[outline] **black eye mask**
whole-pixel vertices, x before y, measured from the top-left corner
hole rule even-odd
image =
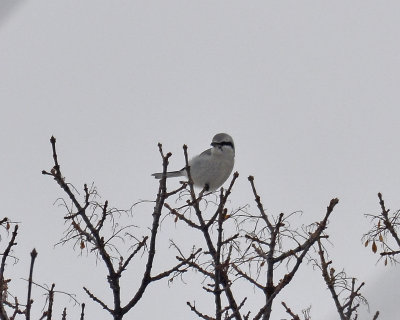
[[[215,142],[214,142],[210,144],[214,147],[218,146],[221,147],[225,145],[228,146],[232,146],[230,147],[234,148],[234,146],[232,142],[228,142],[222,141],[224,142],[217,142],[219,143]]]

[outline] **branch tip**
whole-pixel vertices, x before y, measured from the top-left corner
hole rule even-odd
[[[339,203],[339,199],[338,198],[334,198],[330,201],[330,205],[328,206],[332,207],[338,204]]]

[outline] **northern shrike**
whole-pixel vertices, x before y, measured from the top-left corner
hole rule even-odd
[[[196,187],[203,188],[207,191],[214,191],[220,187],[228,178],[233,170],[235,153],[234,144],[232,137],[225,133],[219,133],[214,136],[211,144],[212,148],[206,150],[199,155],[196,156],[189,161],[190,171],[193,183]],[[186,167],[178,171],[169,172],[165,173],[167,177],[178,177],[182,176],[187,177]],[[155,173],[151,175],[158,179],[162,179],[162,173]]]

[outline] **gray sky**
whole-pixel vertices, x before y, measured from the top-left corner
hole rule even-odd
[[[40,171],[51,167],[49,138],[53,133],[57,138],[61,161],[67,178],[77,186],[95,181],[102,196],[117,207],[128,207],[139,199],[153,199],[158,185],[149,175],[161,168],[156,142],[163,142],[165,149],[172,152],[171,168],[177,169],[183,166],[182,144],[187,143],[193,155],[207,147],[214,133],[227,132],[234,136],[237,153],[235,169],[241,174],[232,197],[232,205],[254,204],[246,176],[253,174],[266,207],[270,213],[304,211],[303,222],[308,223],[320,218],[331,198],[339,196],[340,202],[332,217],[329,231],[334,246],[329,249],[337,269],[345,268],[348,273],[367,283],[365,292],[371,303],[371,311],[382,310],[382,319],[393,319],[394,309],[400,297],[397,278],[392,276],[399,268],[376,265],[376,256],[362,246],[360,238],[370,225],[362,214],[379,212],[377,192],[382,192],[390,209],[400,208],[400,193],[398,138],[399,134],[400,30],[399,1],[337,1],[333,2],[211,1],[61,1],[27,0],[14,8],[4,1],[0,7],[0,98],[1,102],[0,169],[3,214],[22,222],[16,254],[23,260],[12,269],[22,277],[27,273],[28,252],[35,246],[39,252],[36,273],[38,282],[56,283],[58,289],[81,294],[82,283],[99,293],[105,285],[102,266],[96,267],[93,258],[79,257],[69,246],[53,248],[63,230],[62,209],[51,204],[62,194],[51,179],[41,176]],[[207,300],[190,285],[176,284],[170,288],[161,283],[149,289],[144,300],[132,314],[138,318],[158,318],[166,316],[163,307],[174,309],[176,319],[193,318],[185,303],[189,300],[207,305]],[[322,319],[337,319],[328,291],[322,289],[316,293],[313,284],[303,280],[308,276],[322,287],[322,279],[307,265],[302,270],[303,276],[284,292],[283,298],[296,311],[313,304],[312,316]],[[138,222],[147,221],[152,206],[145,206],[137,212]],[[164,241],[179,232],[166,224],[162,231]],[[88,308],[89,318],[94,318],[103,311],[91,303]],[[159,308],[151,308],[156,292],[162,296]],[[278,303],[274,309],[277,319],[283,315]]]

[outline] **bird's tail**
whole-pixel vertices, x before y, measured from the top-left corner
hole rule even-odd
[[[180,171],[167,172],[166,175],[167,178],[172,177],[176,177],[183,176],[184,174],[183,170],[178,170]],[[162,173],[154,173],[151,175],[155,177],[155,179],[161,179],[162,177]]]

